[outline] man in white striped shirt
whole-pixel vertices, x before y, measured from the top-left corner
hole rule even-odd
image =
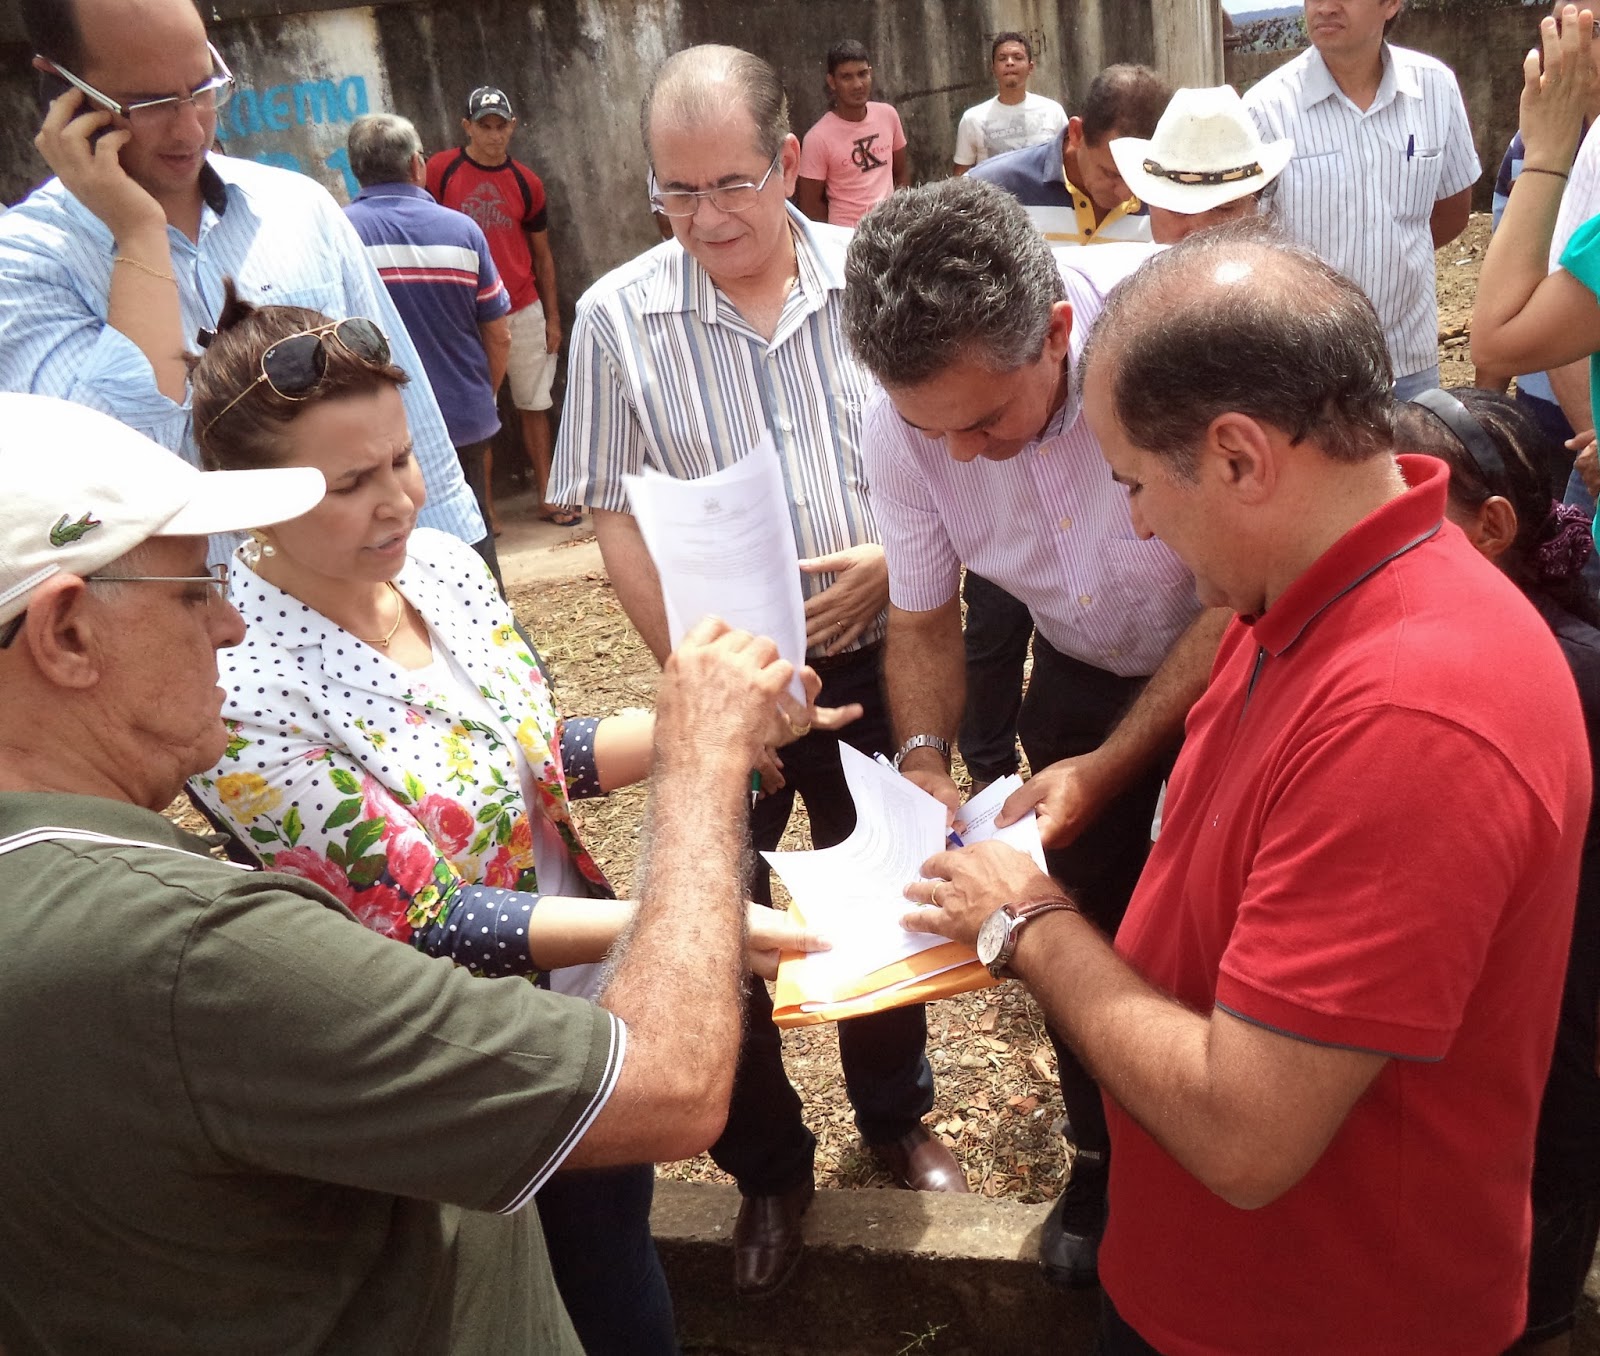
[[[770,429],[782,463],[805,582],[810,663],[824,676],[823,704],[862,703],[866,714],[842,735],[865,753],[892,753],[879,669],[888,577],[861,465],[860,419],[871,383],[845,346],[839,320],[848,230],[808,221],[784,203],[795,184],[799,154],[781,85],[768,63],[732,47],[698,47],[676,54],[659,70],[646,101],[647,146],[653,170],[652,206],[671,220],[675,236],[598,281],[579,301],[570,352],[568,395],[555,457],[553,499],[591,506],[604,562],[623,607],[659,659],[668,653],[668,631],[658,582],[621,480],[647,465],[679,478],[696,478],[737,461]],[[814,1138],[802,1122],[799,1098],[786,1078],[767,990],[750,985],[746,1038],[727,1130],[711,1154],[739,1183],[742,1201],[734,1233],[736,1290],[765,1295],[782,1286],[799,1262],[801,1217],[812,1199]],[[934,1100],[919,1004],[841,1022],[837,1029],[846,1085],[862,1135],[902,1185],[931,1190],[967,1191],[961,1166],[921,1122]],[[751,822],[757,849],[776,847],[798,792],[805,800],[815,847],[840,842],[854,828],[854,808],[839,765],[838,736],[814,730],[782,750],[786,786],[759,801]],[[752,886],[753,898],[770,903],[769,873],[761,867]]]
[[[1456,238],[1468,223],[1471,189],[1482,171],[1454,73],[1432,56],[1389,45],[1384,39],[1404,0],[1305,0],[1305,20],[1313,48],[1253,86],[1244,96],[1264,139],[1292,138],[1296,154],[1276,184],[1273,211],[1285,230],[1359,285],[1372,301],[1382,323],[1401,401],[1438,385],[1437,326],[1434,250]]]
[[[1114,933],[1148,855],[1154,806],[1189,707],[1204,687],[1225,618],[1220,608],[1199,614],[1193,576],[1168,547],[1134,532],[1125,493],[1113,481],[1080,409],[1072,368],[1107,292],[1151,255],[1150,247],[1131,244],[1051,251],[1014,198],[971,175],[896,194],[860,222],[847,259],[845,321],[855,352],[884,386],[867,408],[864,437],[870,487],[888,554],[891,599],[885,672],[903,773],[954,809],[960,801],[948,761],[965,695],[959,583],[964,564],[1027,604],[1036,626],[1032,676],[1017,727],[1034,776],[1005,806],[1002,821],[1036,809],[1050,869],[1100,927]],[[1065,1043],[1052,1033],[1076,1152],[1071,1178],[1041,1236],[1041,1260],[1052,1281],[1092,1285],[1104,1219],[1109,1143],[1099,1090]]]

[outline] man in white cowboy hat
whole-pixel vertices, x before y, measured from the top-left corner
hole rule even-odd
[[[1294,153],[1294,143],[1287,139],[1264,145],[1238,93],[1230,86],[1179,89],[1174,94],[1151,138],[1119,137],[1110,142],[1111,155],[1124,181],[1149,210],[1153,242],[1172,245],[1194,231],[1256,214],[1263,189],[1281,173]]]
[[[49,397],[0,393],[0,891],[6,902],[6,946],[0,950],[0,1200],[0,1346],[9,1350],[320,1351],[580,1352],[551,1276],[535,1211],[522,1208],[554,1169],[683,1157],[709,1146],[724,1122],[740,1035],[744,790],[775,700],[792,673],[770,644],[706,621],[667,661],[659,694],[650,886],[598,1004],[476,977],[375,934],[311,881],[232,866],[158,812],[226,745],[215,651],[240,641],[245,625],[225,597],[226,567],[206,568],[207,537],[297,518],[324,496],[322,473],[305,468],[202,473],[105,413]]]

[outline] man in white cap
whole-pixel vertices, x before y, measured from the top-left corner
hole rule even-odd
[[[0,394],[0,888],[6,901],[7,943],[0,955],[0,1200],[0,1346],[8,1350],[213,1352],[581,1351],[553,1285],[535,1212],[520,1209],[555,1168],[678,1158],[704,1150],[724,1124],[739,1037],[745,784],[790,669],[771,644],[705,621],[666,663],[659,695],[652,838],[639,914],[598,1004],[472,976],[370,932],[328,894],[306,880],[232,866],[157,812],[226,745],[215,652],[242,639],[245,626],[225,597],[226,567],[206,568],[207,535],[267,525],[303,514],[323,496],[323,477],[310,468],[201,473],[107,415],[48,397]]]
[[[1294,143],[1286,138],[1265,146],[1239,95],[1231,86],[1177,89],[1150,138],[1122,137],[1110,141],[1111,155],[1124,181],[1149,210],[1153,242],[1170,246],[1197,230],[1256,214],[1263,189],[1280,175],[1294,153]]]

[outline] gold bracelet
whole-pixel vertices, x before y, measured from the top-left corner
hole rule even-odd
[[[113,265],[120,264],[127,264],[152,277],[170,282],[176,285],[177,281],[174,275],[151,267],[136,259],[125,255],[116,255],[113,259]]]

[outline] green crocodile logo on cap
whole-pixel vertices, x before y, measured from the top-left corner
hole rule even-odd
[[[65,547],[80,540],[91,531],[102,525],[101,521],[93,518],[91,512],[87,512],[74,522],[69,522],[67,515],[63,514],[49,531],[49,539],[52,546],[60,548]]]

